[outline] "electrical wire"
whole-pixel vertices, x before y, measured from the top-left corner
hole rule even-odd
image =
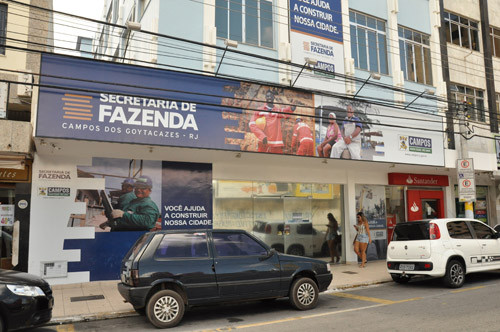
[[[406,90],[405,93],[407,93]],[[274,60],[273,58],[272,60]]]

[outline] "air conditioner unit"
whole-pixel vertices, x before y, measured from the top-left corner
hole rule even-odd
[[[32,95],[32,89],[33,89],[32,85],[33,81],[33,76],[32,74],[24,73],[20,73],[18,77],[18,82],[22,83],[17,85],[18,89],[17,93],[19,98],[26,97],[31,97]],[[21,84],[24,83],[26,84]]]

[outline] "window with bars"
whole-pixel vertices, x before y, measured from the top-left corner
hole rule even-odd
[[[484,107],[484,91],[477,89],[459,85],[455,84],[450,85],[451,93],[453,101],[459,104],[465,101],[471,105],[468,109],[468,116],[470,116],[470,119],[474,121],[486,122],[486,119]]]
[[[351,53],[355,63],[355,67],[373,72],[384,74],[388,74],[387,50],[386,35],[386,25],[385,21],[352,11],[350,11],[350,25],[351,47]]]
[[[444,12],[445,27],[446,35],[447,42],[455,44],[462,47],[477,51],[479,51],[479,33],[478,22],[465,18],[449,12]]]
[[[432,85],[431,62],[430,43],[428,35],[402,27],[398,27],[401,69],[403,72],[406,80],[425,84]]]
[[[3,3],[0,3],[0,53],[1,55],[5,55],[6,36],[7,18],[7,5]]]
[[[268,0],[216,0],[216,10],[215,17],[217,32],[217,37],[227,39],[234,40],[243,43],[265,47],[274,48],[273,13],[273,8],[272,1]]]

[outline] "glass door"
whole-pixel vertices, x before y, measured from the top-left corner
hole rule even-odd
[[[295,255],[312,257],[316,253],[320,253],[321,251],[323,239],[315,239],[315,232],[318,238],[322,236],[314,230],[312,223],[312,215],[311,211],[312,199],[307,197],[283,197],[283,214],[285,219],[284,238],[284,247],[286,253]]]
[[[0,268],[5,269],[12,269],[12,248],[13,228],[15,205],[15,188],[0,188],[0,220],[1,218],[0,227]]]

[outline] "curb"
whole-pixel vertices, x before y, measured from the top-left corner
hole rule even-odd
[[[118,318],[122,318],[135,316],[139,316],[139,314],[133,310],[128,311],[106,312],[95,314],[88,314],[71,316],[59,317],[53,318],[52,320],[45,324],[45,326],[61,325],[81,322],[85,322],[103,320]],[[352,284],[346,284],[327,289],[324,293],[331,293],[354,288],[371,286],[381,284],[392,282],[392,279],[381,279],[367,282]]]
[[[106,312],[95,314],[88,314],[63,317],[57,317],[50,320],[45,326],[56,325],[60,325],[81,322],[104,320],[117,318],[121,318],[134,316],[138,316],[140,315],[133,310],[128,311],[112,312]]]

